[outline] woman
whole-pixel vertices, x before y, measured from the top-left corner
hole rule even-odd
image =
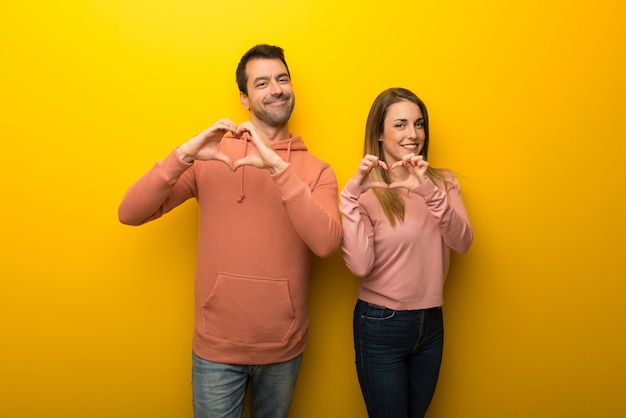
[[[375,100],[367,120],[365,138],[365,154],[356,173],[340,194],[340,207],[344,231],[343,258],[350,271],[361,278],[353,322],[357,372],[363,396],[370,418],[423,417],[432,399],[438,378],[443,348],[443,287],[448,269],[451,249],[462,254],[468,250],[473,238],[473,232],[459,192],[459,183],[450,172],[430,167],[427,161],[429,139],[427,110],[423,102],[408,89],[394,88],[383,91]]]

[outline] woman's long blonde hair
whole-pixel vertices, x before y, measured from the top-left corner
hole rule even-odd
[[[423,147],[419,153],[427,161],[429,141],[429,131],[428,114],[425,104],[410,90],[403,88],[390,88],[379,94],[374,101],[369,113],[366,124],[364,150],[365,154],[376,155],[381,161],[386,161],[382,145],[380,139],[384,130],[384,122],[389,106],[400,101],[408,101],[416,104],[421,110],[424,120],[424,126],[425,138]],[[392,226],[396,225],[396,221],[403,222],[405,213],[405,202],[400,196],[397,189],[372,188],[373,192],[379,201]],[[426,174],[432,181],[443,185],[447,189],[451,182],[443,177],[443,170],[429,167]],[[372,181],[382,181],[390,185],[391,181],[388,171],[378,166],[370,174]]]

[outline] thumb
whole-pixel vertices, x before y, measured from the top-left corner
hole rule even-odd
[[[385,189],[390,188],[391,185],[386,184],[388,183],[375,181],[374,182],[370,182],[368,186],[370,188],[381,188]]]
[[[230,166],[233,171],[237,171],[240,167],[249,165],[253,165],[249,157],[244,157],[237,160]]]
[[[388,185],[389,188],[392,189],[401,188],[406,187],[406,182],[402,181],[404,182],[394,182]]]
[[[234,170],[232,166],[232,164],[231,160],[228,156],[224,154],[219,153],[212,159],[218,161],[219,161],[225,164],[232,170]]]

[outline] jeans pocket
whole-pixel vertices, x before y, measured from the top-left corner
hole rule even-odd
[[[396,315],[396,311],[385,307],[365,302],[362,302],[361,311],[361,319],[368,321],[377,321],[375,322],[385,321],[391,319]]]

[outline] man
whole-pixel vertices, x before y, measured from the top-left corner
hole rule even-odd
[[[119,219],[124,224],[139,225],[158,218],[190,198],[197,198],[200,216],[195,287],[195,326],[193,340],[193,400],[195,417],[242,417],[246,391],[250,387],[252,417],[286,417],[307,339],[308,320],[307,297],[311,256],[328,257],[336,251],[341,241],[342,233],[337,204],[338,190],[336,177],[329,165],[310,154],[301,138],[288,133],[288,123],[295,101],[290,75],[282,48],[263,44],[252,48],[242,57],[236,72],[242,106],[250,110],[250,121],[238,125],[228,119],[221,120],[175,149],[130,188],[119,207]]]

